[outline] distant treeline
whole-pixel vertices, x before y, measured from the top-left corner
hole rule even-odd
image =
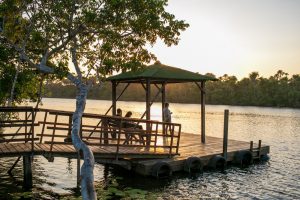
[[[290,76],[289,78],[288,74],[280,70],[275,75],[268,78],[260,77],[258,72],[252,72],[249,76],[238,81],[235,76],[230,76],[226,74],[218,78],[220,81],[210,81],[206,83],[206,104],[228,105],[259,106],[286,107],[300,108],[300,74]],[[166,90],[167,101],[175,103],[200,103],[200,92],[198,87],[193,83],[187,83],[183,84],[171,84],[167,85]],[[62,98],[75,98],[76,92],[76,87],[66,80],[63,80],[59,82],[48,82],[45,87],[45,97]],[[145,89],[139,84],[131,84],[120,100],[135,101],[145,101]],[[101,87],[97,86],[92,87],[89,92],[88,98],[91,99],[111,100],[111,82],[106,82]],[[154,85],[151,89],[152,97],[156,96],[157,89]],[[126,85],[121,83],[118,87],[118,95]],[[161,97],[159,95],[156,101],[160,101]],[[208,75],[215,76],[212,74],[206,74]]]

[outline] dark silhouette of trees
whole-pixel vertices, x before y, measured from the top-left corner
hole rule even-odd
[[[293,75],[289,78],[287,73],[279,70],[276,74],[268,78],[261,77],[258,72],[253,72],[248,75],[250,76],[239,80],[234,76],[226,75],[219,77],[219,81],[211,82],[206,83],[206,101],[208,104],[225,105],[258,106],[287,107],[300,108],[300,74]],[[166,86],[167,94],[167,99],[169,102],[180,103],[200,103],[200,93],[198,87],[193,83],[187,83],[185,84],[170,84]],[[62,82],[49,82],[46,87],[46,97],[67,98],[75,98],[75,87],[67,83],[64,79]],[[145,101],[145,96],[144,89],[138,84],[131,84],[120,100],[131,101]],[[111,83],[105,82],[100,93],[99,87],[92,87],[89,94],[88,98],[93,99],[111,100]],[[152,87],[152,95],[156,94],[156,88]],[[124,86],[120,85],[118,89],[119,94]],[[216,76],[210,73],[209,73],[205,75]]]

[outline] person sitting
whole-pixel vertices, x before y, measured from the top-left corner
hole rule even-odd
[[[120,120],[118,119],[110,119],[109,122],[109,126],[114,127],[119,127],[120,125]],[[116,115],[114,116],[121,117],[122,117],[122,109],[118,108],[117,111]],[[116,134],[117,136],[116,129],[114,128],[112,133],[111,134],[112,138],[115,139],[116,139]]]
[[[117,110],[117,112],[116,116],[121,117],[122,117],[122,111],[119,107]]]
[[[129,121],[125,121],[124,128],[135,128],[142,129],[144,128],[140,125],[134,122]],[[130,111],[128,111],[125,116],[126,118],[130,118],[132,116],[132,112]]]
[[[132,116],[132,112],[130,111],[128,111],[125,115],[125,117],[130,118]]]
[[[139,130],[143,130],[143,129],[142,125],[140,125],[137,123],[130,121],[126,121],[124,122],[123,123],[123,127],[126,128],[130,128],[138,130],[139,133]],[[132,112],[130,111],[128,111],[125,116],[126,118],[130,118],[132,116]],[[128,136],[130,135],[126,135],[126,139],[127,141],[125,141],[125,143],[128,143],[129,138],[130,139],[132,138]],[[139,135],[140,141],[142,143],[144,143],[143,138],[143,137]],[[134,135],[133,137],[136,139],[136,138]]]

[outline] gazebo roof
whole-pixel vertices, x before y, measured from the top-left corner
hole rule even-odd
[[[185,70],[178,68],[165,65],[162,64],[158,62],[155,63],[155,64],[142,68],[136,71],[131,71],[123,73],[107,78],[108,81],[115,81],[128,83],[133,82],[144,82],[148,79],[153,83],[171,83],[192,82],[197,82],[213,80],[212,81],[218,80],[216,78],[209,76],[203,75]]]

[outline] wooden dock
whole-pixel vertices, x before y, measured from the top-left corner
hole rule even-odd
[[[168,163],[171,167],[173,172],[180,171],[184,171],[184,166],[187,159],[192,157],[196,157],[200,158],[204,167],[208,167],[209,163],[212,158],[217,155],[223,155],[223,139],[221,138],[206,136],[206,144],[201,143],[201,135],[199,135],[188,133],[181,133],[180,150],[180,155],[175,156],[171,158],[156,160],[158,159],[140,160],[134,162],[135,167],[134,170],[138,173],[144,175],[151,175],[153,167],[158,162],[164,162]],[[250,142],[239,141],[235,140],[228,140],[228,149],[226,162],[232,162],[237,152],[244,151],[250,151]],[[270,147],[266,145],[261,145],[260,150],[260,156],[267,155],[270,151]],[[259,143],[253,145],[258,147],[251,150],[254,159],[259,159],[258,154]]]
[[[226,156],[224,153],[223,138],[210,137],[206,136],[206,143],[201,143],[201,135],[186,133],[181,133],[181,125],[173,123],[164,123],[156,121],[124,118],[91,114],[84,114],[80,134],[82,139],[93,151],[96,162],[106,164],[118,165],[142,175],[146,176],[150,175],[158,177],[172,174],[177,171],[185,171],[190,172],[194,170],[200,171],[205,167],[215,168],[219,166],[224,166],[227,162],[242,163],[251,163],[253,159],[259,159],[263,156],[269,154],[269,146],[262,145],[261,141],[257,144],[247,142],[232,140],[228,140]],[[19,112],[19,119],[4,120],[0,121],[0,126],[6,129],[0,136],[0,157],[23,157],[24,177],[24,182],[28,185],[32,184],[31,164],[32,156],[41,155],[48,159],[50,162],[57,157],[75,158],[80,159],[81,155],[74,148],[71,142],[72,112],[43,109],[36,110],[30,107],[21,107],[17,108],[0,108],[0,112],[8,113]],[[43,120],[38,122],[38,118]],[[42,116],[37,117],[37,114]]]

